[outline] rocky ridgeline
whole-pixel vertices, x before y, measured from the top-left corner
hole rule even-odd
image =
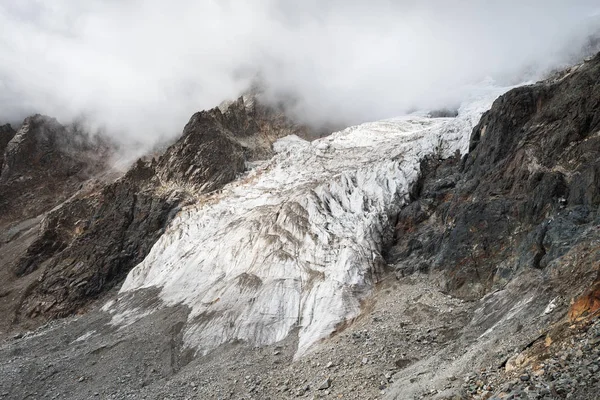
[[[6,319],[17,325],[22,322],[35,324],[54,317],[63,317],[74,313],[124,279],[129,270],[143,259],[162,232],[170,219],[187,200],[199,194],[218,189],[244,171],[248,162],[272,155],[271,143],[279,138],[291,134],[306,136],[311,132],[308,128],[293,123],[281,112],[270,109],[253,100],[240,98],[221,111],[217,108],[195,114],[185,128],[181,137],[156,159],[138,160],[124,176],[118,179],[93,179],[108,171],[108,160],[112,150],[107,142],[94,137],[89,137],[75,127],[64,127],[53,119],[38,115],[27,119],[8,143],[4,152],[4,165],[0,179],[0,206],[2,218],[11,233],[0,246],[0,256],[4,257],[3,267],[17,275],[10,280],[15,281],[14,302]],[[2,127],[2,138],[10,136],[12,131],[9,127]],[[29,218],[38,219],[29,224],[18,224]]]
[[[233,180],[246,169],[245,162],[268,159],[273,154],[272,143],[281,137],[293,134],[304,138],[313,134],[307,127],[293,123],[282,111],[276,111],[257,102],[254,98],[241,97],[236,101],[218,108],[194,114],[184,129],[182,137],[159,157],[156,166],[156,174],[161,181],[186,186],[192,186],[202,192],[209,192],[220,188]]]
[[[81,184],[108,168],[108,161],[113,149],[107,141],[97,136],[91,136],[82,131],[78,126],[63,126],[54,119],[39,114],[25,119],[18,131],[14,132],[10,126],[4,125],[0,131],[1,168],[0,173],[0,224],[19,222],[35,217],[59,204],[78,190]]]
[[[590,241],[590,228],[598,224],[597,208],[600,203],[600,161],[597,156],[600,149],[600,83],[600,55],[590,61],[570,69],[559,79],[517,88],[500,97],[483,117],[471,136],[470,152],[461,159],[441,160],[430,158],[423,161],[421,181],[415,187],[413,193],[414,202],[403,210],[398,219],[396,243],[390,251],[389,260],[402,275],[415,270],[448,268],[446,289],[461,296],[475,298],[503,287],[524,269],[551,270],[561,269],[561,258],[579,241]],[[592,251],[583,263],[592,271],[598,255]]]

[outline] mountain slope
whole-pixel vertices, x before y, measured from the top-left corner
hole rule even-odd
[[[462,108],[457,118],[435,119],[413,116],[353,127],[311,143],[292,136],[276,141],[279,136],[299,133],[293,124],[279,130],[279,118],[262,119],[241,99],[229,113],[216,110],[195,114],[181,139],[157,161],[139,162],[123,179],[100,188],[107,193],[122,185],[124,191],[96,209],[91,225],[56,254],[50,245],[31,252],[33,258],[49,249],[49,260],[58,260],[29,295],[24,307],[36,307],[44,296],[57,296],[56,308],[71,312],[90,301],[85,289],[99,297],[133,267],[119,293],[108,294],[109,302],[81,316],[67,318],[3,343],[0,347],[0,395],[9,398],[91,398],[274,398],[440,398],[593,398],[599,392],[598,369],[600,235],[598,171],[600,143],[600,55],[547,81],[512,89],[491,103],[502,90]],[[111,205],[147,194],[148,204],[160,204],[169,195],[176,202],[164,221],[150,227],[147,210],[123,219]],[[64,212],[65,223],[49,224],[60,228],[76,226]],[[105,242],[99,237],[108,229],[119,233]],[[45,286],[59,275],[58,291]],[[73,197],[85,205],[92,196]],[[120,265],[118,274],[106,274],[115,265]],[[130,230],[117,221],[133,221]],[[242,175],[242,159],[250,169]]]
[[[114,174],[108,174],[107,166],[97,168],[95,158],[99,152],[79,132],[47,117],[35,116],[28,119],[7,146],[1,184],[5,187],[0,197],[0,203],[9,233],[0,249],[3,270],[14,284],[5,288],[6,293],[11,293],[12,301],[6,304],[5,319],[17,330],[19,325],[34,326],[51,318],[67,316],[79,311],[124,279],[129,270],[144,258],[180,205],[203,193],[218,189],[244,171],[247,163],[272,154],[271,143],[279,137],[294,133],[301,135],[311,134],[309,128],[292,123],[281,111],[263,106],[249,98],[241,98],[226,107],[224,112],[217,108],[195,114],[185,128],[181,137],[156,160],[139,161],[123,176],[115,180]],[[31,217],[30,223],[18,224]]]
[[[600,142],[600,55],[587,62],[569,69],[554,79],[512,90],[500,97],[483,117],[471,135],[469,154],[462,159],[455,158],[443,161],[429,158],[422,163],[422,177],[413,192],[413,202],[400,213],[396,233],[396,242],[388,255],[400,276],[406,276],[418,268],[441,274],[441,288],[451,295],[478,300],[479,307],[458,345],[467,350],[457,361],[441,363],[443,352],[420,365],[402,372],[396,391],[397,398],[404,398],[412,390],[419,392],[438,385],[451,375],[465,372],[464,365],[475,371],[487,367],[499,368],[511,354],[518,354],[536,341],[552,340],[553,323],[569,323],[564,318],[572,302],[588,290],[592,292],[600,276],[600,221],[598,212],[600,188],[598,177]],[[581,314],[592,319],[597,308],[592,301]],[[573,388],[582,399],[593,391],[592,387]]]

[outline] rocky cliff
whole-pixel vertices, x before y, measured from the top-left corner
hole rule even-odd
[[[83,132],[76,126],[62,126],[55,119],[39,115],[26,118],[18,131],[14,134],[9,126],[4,126],[1,131],[0,148],[2,152],[2,167],[0,175],[0,223],[22,221],[34,217],[60,203],[77,190],[80,184],[106,169],[111,146],[98,137],[91,137]]]
[[[414,201],[399,214],[395,242],[389,253],[389,261],[395,264],[399,274],[403,275],[416,270],[443,270],[447,272],[446,291],[468,298],[477,298],[503,287],[523,270],[555,271],[566,270],[565,257],[583,241],[593,243],[600,201],[599,159],[600,141],[600,56],[586,63],[572,68],[558,78],[515,89],[500,97],[483,117],[471,135],[469,153],[464,156],[442,160],[431,157],[424,159],[421,166],[422,175],[412,194]],[[589,279],[599,261],[597,250],[593,246],[584,252],[579,252],[578,271]]]
[[[4,289],[15,298],[7,310],[7,319],[14,327],[22,323],[31,326],[54,317],[64,317],[77,311],[124,279],[129,270],[144,258],[180,205],[203,193],[218,189],[244,171],[246,163],[272,155],[271,145],[277,138],[291,134],[306,135],[310,130],[287,119],[284,114],[262,105],[250,98],[240,98],[222,111],[218,108],[197,113],[190,120],[179,139],[155,160],[138,160],[124,176],[111,183],[110,177],[102,177],[108,170],[108,145],[96,138],[89,138],[74,128],[61,126],[56,120],[41,116],[29,117],[9,142],[4,153],[6,159],[0,180],[3,190],[0,195],[0,204],[8,233],[0,249],[3,269],[13,284]]]
[[[400,212],[396,228],[396,238],[388,253],[388,259],[400,279],[416,272],[431,273],[444,292],[465,300],[476,301],[479,307],[459,342],[464,349],[478,349],[475,353],[462,355],[459,362],[447,363],[445,374],[432,368],[443,356],[433,356],[419,366],[399,374],[398,381],[408,385],[395,391],[395,398],[403,398],[409,387],[428,386],[423,380],[447,378],[461,368],[453,369],[460,363],[471,365],[474,370],[492,367],[493,371],[508,364],[513,374],[529,369],[521,384],[510,384],[510,374],[499,377],[503,391],[528,387],[532,367],[538,371],[535,385],[531,385],[531,396],[537,396],[553,387],[555,397],[589,398],[598,381],[579,377],[591,387],[578,386],[571,380],[555,383],[551,374],[544,375],[544,360],[557,356],[558,349],[580,332],[577,324],[564,329],[575,320],[567,318],[567,312],[576,314],[584,321],[593,321],[600,311],[595,298],[600,277],[600,185],[600,54],[586,63],[570,68],[552,79],[512,90],[500,97],[483,117],[471,135],[468,154],[447,159],[428,157],[421,162],[421,176],[412,193],[413,202]],[[464,396],[491,394],[493,389],[469,386]],[[412,373],[422,377],[410,384]],[[560,339],[561,343],[550,347],[552,342]]]

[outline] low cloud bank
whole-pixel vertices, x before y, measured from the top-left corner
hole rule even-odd
[[[0,121],[15,122],[32,113],[45,113],[62,121],[85,120],[92,129],[101,129],[123,143],[139,142],[148,147],[162,139],[176,136],[194,111],[213,107],[226,99],[233,98],[259,78],[264,84],[269,101],[290,101],[293,112],[305,122],[317,124],[328,122],[349,124],[395,116],[417,109],[453,107],[482,83],[513,84],[542,77],[546,72],[581,59],[584,49],[591,50],[590,37],[598,32],[600,7],[596,1],[418,1],[264,0],[176,0],[169,2],[154,0],[55,0],[0,0]]]

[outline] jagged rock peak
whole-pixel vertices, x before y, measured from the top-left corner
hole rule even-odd
[[[157,173],[162,181],[192,186],[204,192],[215,190],[232,180],[246,169],[246,163],[271,157],[273,153],[272,145],[277,139],[290,135],[308,138],[315,135],[311,128],[294,122],[284,112],[262,104],[254,96],[241,96],[236,100],[212,109],[195,113],[185,127],[181,138],[166,150],[163,156],[158,159]]]
[[[6,145],[2,170],[0,180],[5,181],[17,177],[22,173],[29,174],[35,169],[44,176],[50,174],[56,177],[90,173],[103,167],[110,153],[111,146],[107,140],[98,136],[91,136],[76,125],[63,126],[54,118],[37,114],[25,119],[22,125]]]

